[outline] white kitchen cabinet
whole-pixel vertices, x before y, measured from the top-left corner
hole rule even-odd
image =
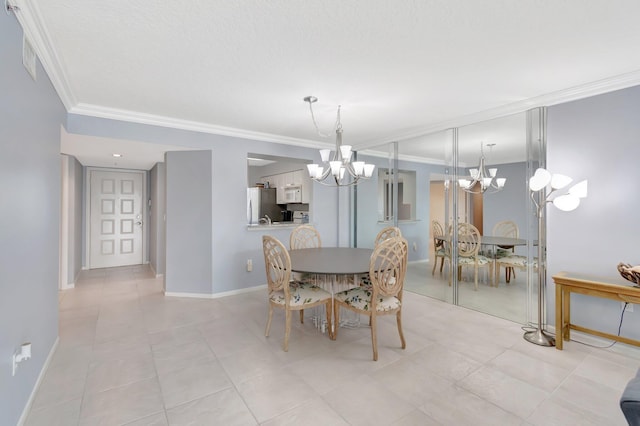
[[[309,204],[311,201],[313,187],[313,183],[312,179],[308,177],[309,176],[303,174],[303,178],[301,187],[302,189],[302,203]]]
[[[276,204],[286,204],[285,194],[284,189],[285,185],[284,182],[284,178],[282,174],[270,176],[273,181],[272,185],[276,188]]]
[[[293,182],[293,184],[298,186],[302,186],[304,182],[303,170],[296,170],[292,172],[293,176],[292,178]]]

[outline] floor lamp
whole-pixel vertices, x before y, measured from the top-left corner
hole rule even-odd
[[[537,329],[524,334],[524,339],[532,343],[543,346],[555,346],[555,337],[546,334],[542,327],[542,322],[544,302],[544,291],[546,284],[546,267],[545,244],[543,244],[544,234],[544,227],[543,218],[547,203],[552,203],[559,209],[563,211],[571,211],[579,207],[580,199],[587,196],[587,180],[582,181],[568,189],[567,194],[559,195],[555,192],[564,188],[572,182],[572,178],[558,174],[552,174],[545,169],[539,167],[529,181],[530,194],[537,211],[538,227],[538,316]],[[549,193],[545,191],[550,186]],[[535,196],[539,193],[539,197]]]

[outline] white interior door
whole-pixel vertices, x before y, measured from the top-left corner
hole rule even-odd
[[[108,171],[90,170],[90,269],[139,264],[143,262],[143,249],[142,245],[143,237],[143,172],[133,171]]]

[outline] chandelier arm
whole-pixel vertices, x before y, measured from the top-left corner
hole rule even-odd
[[[329,184],[325,181],[316,180],[316,182],[325,186],[336,187],[347,187],[354,186],[359,183],[360,179],[360,178],[357,179],[352,181],[346,184],[340,183],[336,183],[335,180],[330,180]],[[363,177],[362,179],[367,179]]]

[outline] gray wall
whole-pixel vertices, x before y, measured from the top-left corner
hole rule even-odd
[[[176,292],[202,294],[212,294],[212,164],[211,151],[174,151],[165,154],[166,172],[166,261],[165,288],[167,292]],[[218,246],[215,255],[220,257],[225,251],[224,246]]]
[[[261,238],[267,231],[247,231],[246,215],[247,154],[252,153],[304,159],[317,161],[318,151],[314,149],[195,132],[70,114],[67,121],[67,132],[187,147],[212,151],[212,199],[216,204],[210,219],[212,223],[212,244],[214,248],[212,288],[214,293],[236,290],[265,284],[265,277]],[[313,189],[314,202],[310,209],[310,219],[322,235],[324,245],[330,246],[338,243],[337,215],[345,219],[341,223],[340,234],[348,236],[348,227],[344,226],[344,221],[348,222],[350,213],[347,202],[342,204],[345,208],[338,210],[337,189],[316,184]],[[269,233],[284,242],[288,241],[290,229],[271,230]],[[183,282],[178,287],[167,291],[188,292],[191,284]],[[253,272],[246,272],[246,262],[249,258],[253,260]],[[167,258],[166,269],[168,274],[169,262]]]
[[[428,258],[430,217],[429,205],[430,189],[430,173],[443,173],[444,167],[439,165],[435,165],[405,161],[399,161],[397,167],[401,170],[416,171],[416,221],[399,222],[400,228],[409,245],[409,261],[425,260]],[[362,247],[373,247],[375,237],[380,230],[390,224],[378,222],[378,168],[389,168],[389,159],[360,155],[358,159],[377,165],[373,176],[369,181],[358,185],[357,206],[358,210],[357,231],[358,237],[357,246]],[[414,251],[414,242],[416,247]]]
[[[149,198],[151,201],[151,207],[149,211],[149,256],[150,264],[157,275],[164,274],[165,270],[165,225],[164,218],[166,201],[165,200],[165,163],[157,163],[151,170],[149,174],[150,178]]]
[[[18,422],[46,359],[56,340],[58,332],[58,278],[61,177],[60,172],[60,131],[66,112],[42,67],[38,64],[37,81],[33,81],[22,65],[22,31],[13,14],[0,13],[0,65],[2,72],[0,82],[0,192],[2,199],[0,206],[0,242],[0,381],[0,425],[14,425]],[[11,376],[11,357],[23,342],[32,342],[32,359],[21,363],[15,377]]]
[[[640,264],[640,251],[638,247],[640,202],[637,187],[640,176],[638,161],[640,157],[640,86],[551,107],[548,111],[548,147],[547,162],[549,170],[573,177],[576,182],[585,178],[589,180],[589,195],[573,212],[562,212],[551,206],[547,207],[548,217],[548,319],[552,324],[555,305],[552,275],[561,271],[572,271],[600,276],[618,278],[616,267],[619,262]],[[616,334],[622,309],[619,302],[572,294],[571,316],[572,322]],[[640,339],[640,310],[636,306],[635,313],[625,313],[621,335]]]

